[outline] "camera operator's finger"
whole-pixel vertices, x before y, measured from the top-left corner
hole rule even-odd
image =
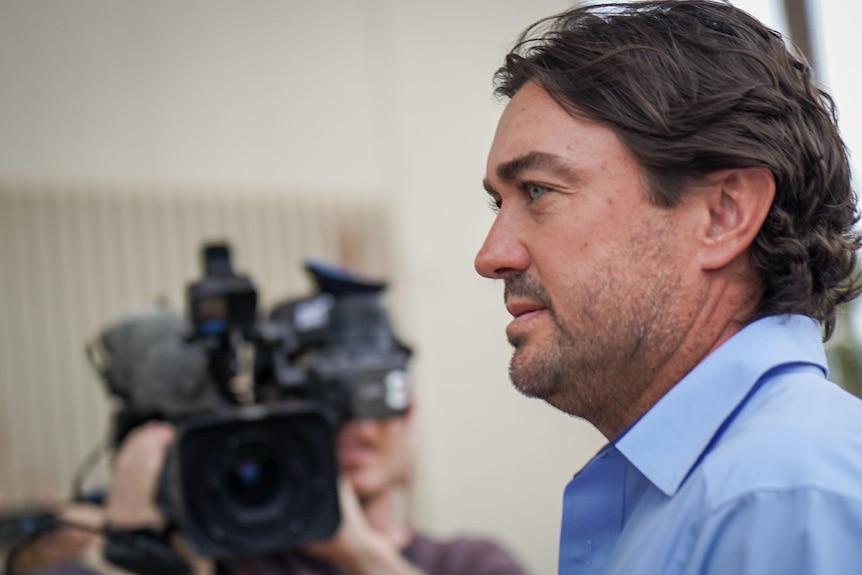
[[[175,533],[171,538],[171,543],[176,551],[191,568],[191,575],[214,575],[216,572],[216,566],[213,560],[199,555],[192,550],[181,534]]]
[[[373,528],[363,510],[356,493],[348,478],[342,477],[339,481],[339,500],[341,515],[341,522],[335,535],[329,540],[313,543],[303,549],[307,552],[337,565],[345,572],[358,575],[372,574],[419,575],[418,571],[403,558],[399,549],[406,543],[402,533],[394,532],[383,533]]]
[[[305,550],[312,554],[325,559],[336,560],[353,554],[364,545],[363,540],[366,534],[370,537],[376,537],[368,524],[360,505],[356,494],[348,479],[342,477],[339,481],[339,504],[341,518],[337,532],[330,539],[313,543],[307,546]]]
[[[163,422],[149,422],[130,432],[122,444],[114,460],[108,495],[106,514],[107,521],[112,527],[126,529],[147,528],[161,528],[165,521],[157,505],[156,493],[168,446],[173,440],[175,433],[173,426]]]

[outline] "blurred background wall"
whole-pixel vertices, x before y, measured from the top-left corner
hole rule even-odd
[[[109,0],[0,0],[0,402],[0,504],[67,495],[76,467],[107,432],[111,404],[84,357],[84,342],[121,315],[160,299],[184,313],[184,286],[201,275],[198,252],[202,242],[220,238],[233,244],[235,269],[255,279],[265,306],[309,289],[301,265],[304,257],[322,257],[390,281],[388,296],[398,331],[417,351],[412,369],[418,396],[419,433],[414,514],[419,526],[434,534],[482,533],[507,544],[536,574],[555,572],[561,493],[570,476],[602,445],[602,438],[588,425],[517,394],[510,385],[501,284],[477,277],[471,262],[492,220],[481,184],[485,159],[501,107],[492,97],[491,76],[522,27],[571,4],[563,0],[316,0],[204,0],[128,2]],[[850,147],[858,149],[860,119],[848,62],[852,6],[824,0],[812,8],[819,31],[813,41],[824,80],[833,87]],[[737,2],[780,30],[786,29],[782,6],[775,0]]]

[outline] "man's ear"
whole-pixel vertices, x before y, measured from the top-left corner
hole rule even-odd
[[[704,198],[708,212],[708,221],[704,228],[701,239],[700,256],[701,269],[714,270],[724,267],[749,248],[760,229],[771,207],[775,193],[775,183],[773,173],[766,167],[747,167],[717,171],[708,177],[708,183]]]

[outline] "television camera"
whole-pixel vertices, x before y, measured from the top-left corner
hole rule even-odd
[[[305,264],[317,287],[314,294],[278,304],[263,321],[258,316],[257,293],[251,279],[233,272],[228,245],[218,244],[203,246],[203,278],[187,287],[188,317],[183,318],[162,307],[128,317],[102,332],[88,351],[110,394],[118,400],[111,437],[115,447],[135,427],[154,418],[175,423],[177,433],[167,458],[159,489],[159,506],[199,554],[214,558],[255,556],[332,536],[339,523],[334,437],[341,423],[353,418],[383,418],[405,414],[411,397],[405,370],[412,351],[395,337],[381,298],[386,283],[364,280],[341,268],[310,262]]]

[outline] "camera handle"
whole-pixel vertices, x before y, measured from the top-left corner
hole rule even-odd
[[[172,548],[169,543],[170,531],[160,532],[148,529],[130,531],[106,527],[105,534],[107,539],[103,554],[105,559],[111,563],[131,572],[143,575],[188,575],[192,572],[190,567]]]

